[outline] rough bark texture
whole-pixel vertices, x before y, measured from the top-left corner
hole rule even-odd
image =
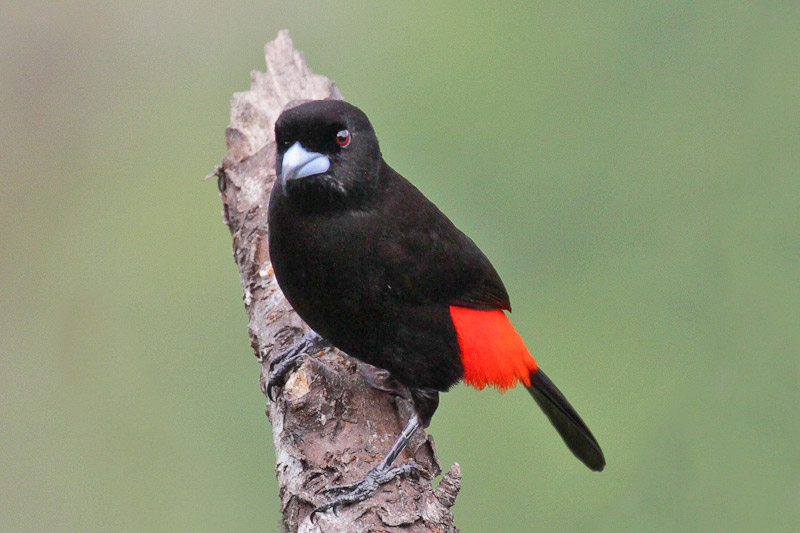
[[[294,532],[430,531],[455,532],[451,510],[460,487],[460,469],[454,463],[435,491],[430,480],[441,473],[432,438],[420,431],[396,463],[413,461],[424,471],[421,477],[396,480],[382,487],[376,496],[365,502],[309,517],[313,508],[330,499],[321,489],[330,485],[358,480],[386,453],[413,410],[407,391],[401,389],[399,398],[369,385],[361,374],[371,368],[332,348],[307,357],[301,367],[291,375],[275,402],[268,401],[267,414],[272,424],[277,461],[276,472],[280,488],[281,509],[287,530]],[[253,71],[251,90],[234,94],[231,103],[231,122],[226,131],[228,155],[215,171],[224,208],[222,217],[232,232],[234,256],[240,271],[251,342],[261,364],[262,392],[272,357],[298,340],[307,327],[292,310],[277,285],[268,259],[267,202],[275,179],[274,122],[287,104],[297,100],[343,98],[331,80],[309,72],[301,52],[295,51],[287,31],[265,46],[267,73]]]

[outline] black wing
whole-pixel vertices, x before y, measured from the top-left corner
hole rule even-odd
[[[385,229],[376,257],[391,257],[392,261],[381,261],[384,266],[391,265],[386,273],[387,279],[395,294],[404,299],[421,302],[431,302],[477,309],[511,309],[508,294],[498,274],[490,262],[473,241],[456,227],[447,217],[414,186],[388,166],[384,166],[383,171],[389,182],[382,206],[389,211],[381,220],[392,220]]]

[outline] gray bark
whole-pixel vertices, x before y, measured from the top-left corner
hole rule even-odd
[[[431,437],[420,431],[396,462],[414,462],[422,469],[423,476],[395,480],[383,486],[374,497],[361,503],[309,517],[313,508],[331,497],[320,490],[331,485],[359,480],[376,464],[395,439],[414,409],[404,388],[398,398],[367,384],[362,374],[367,366],[333,348],[306,357],[301,367],[291,375],[275,401],[267,401],[267,416],[272,424],[281,510],[287,530],[294,532],[430,531],[455,532],[451,510],[459,490],[461,477],[458,464],[453,464],[435,490],[430,481],[442,472]],[[240,271],[251,342],[261,364],[261,384],[263,392],[272,357],[298,340],[307,328],[283,297],[269,263],[267,215],[268,198],[275,179],[274,122],[289,102],[308,99],[343,98],[333,82],[308,70],[302,53],[295,50],[286,30],[265,46],[267,72],[251,72],[251,90],[234,94],[231,103],[231,122],[226,131],[228,155],[215,171],[223,204],[223,218],[233,237],[233,254]]]

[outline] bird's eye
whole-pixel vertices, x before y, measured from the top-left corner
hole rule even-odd
[[[340,130],[336,135],[336,141],[338,145],[342,147],[346,147],[350,144],[351,140],[351,135],[349,131],[345,129],[346,130]]]

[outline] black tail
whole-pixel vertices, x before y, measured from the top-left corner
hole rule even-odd
[[[539,368],[538,370],[531,374],[531,384],[527,389],[544,412],[574,455],[593,471],[602,471],[605,465],[605,459],[601,448],[588,428],[561,392]]]

